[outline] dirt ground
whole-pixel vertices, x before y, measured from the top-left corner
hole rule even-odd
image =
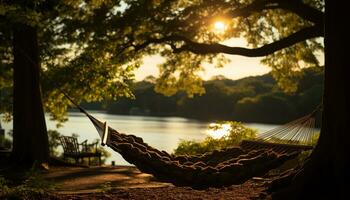
[[[56,197],[63,200],[88,199],[138,199],[147,200],[151,199],[155,200],[162,199],[211,199],[239,200],[254,199],[270,199],[263,191],[265,188],[260,180],[250,180],[241,185],[232,186],[221,188],[211,188],[204,190],[195,190],[188,187],[176,187],[171,184],[159,182],[151,175],[142,173],[134,167],[126,166],[104,166],[102,167],[92,167],[88,168],[72,167],[55,167],[50,169],[44,176],[46,179],[54,182],[56,186]]]
[[[172,184],[158,182],[154,179],[152,175],[141,173],[137,168],[129,166],[104,166],[100,167],[91,167],[87,168],[77,167],[52,167],[49,171],[43,175],[48,180],[54,182],[57,188],[57,193],[81,193],[98,192],[102,190],[106,190],[110,188],[139,188],[162,187],[172,186]]]
[[[128,199],[149,200],[161,200],[165,199],[170,200],[213,200],[246,200],[250,199],[254,200],[265,199],[270,199],[266,194],[262,193],[262,188],[254,186],[251,182],[247,182],[242,185],[223,188],[218,189],[214,188],[210,188],[206,190],[194,190],[190,188],[186,187],[165,187],[143,188],[134,188],[114,189],[110,191],[95,193],[66,194],[60,194],[58,199],[66,199],[76,200],[91,199],[95,200],[100,199],[120,199],[124,200]]]

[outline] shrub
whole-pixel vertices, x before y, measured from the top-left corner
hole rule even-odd
[[[50,193],[55,190],[56,187],[53,182],[45,180],[43,176],[40,172],[33,168],[26,173],[24,181],[20,185],[15,185],[10,181],[0,176],[0,199],[21,199],[25,200],[44,199],[50,199]]]
[[[105,164],[107,159],[107,158],[111,156],[111,153],[106,150],[107,149],[101,146],[99,141],[101,140],[97,139],[92,142],[93,143],[98,143],[97,147],[97,151],[100,152],[101,152],[101,164]],[[98,164],[98,162],[99,162],[97,157],[95,157],[91,159],[91,164]],[[92,150],[94,150],[93,148]]]
[[[58,131],[54,130],[48,130],[49,149],[50,156],[52,156],[56,157],[60,154],[59,153],[57,150],[58,146],[61,144],[59,138],[61,135]]]
[[[179,155],[190,155],[201,154],[212,151],[235,146],[238,146],[241,141],[245,139],[251,139],[256,137],[257,131],[253,129],[246,127],[242,123],[233,121],[224,121],[213,124],[209,125],[208,131],[209,135],[202,142],[194,141],[181,140],[178,146],[174,151],[174,154]],[[223,134],[222,137],[217,137],[215,135],[216,133]]]
[[[0,149],[2,148],[6,149],[10,149],[12,146],[12,140],[9,139],[4,136],[5,135],[0,134]]]

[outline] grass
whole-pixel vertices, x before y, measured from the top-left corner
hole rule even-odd
[[[54,183],[50,181],[45,180],[41,172],[35,169],[31,169],[25,173],[24,180],[19,183],[10,180],[0,175],[0,199],[20,199],[24,200],[45,199],[54,199],[52,193],[56,187]]]

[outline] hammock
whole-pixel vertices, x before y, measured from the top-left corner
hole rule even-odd
[[[158,180],[172,183],[177,186],[189,186],[195,188],[220,187],[235,184],[240,184],[255,176],[261,176],[265,174],[270,170],[278,167],[288,160],[294,158],[302,151],[309,150],[313,148],[309,143],[313,134],[313,128],[315,120],[314,116],[316,111],[304,117],[272,130],[259,135],[256,140],[246,140],[241,143],[239,147],[230,148],[212,152],[199,156],[177,156],[168,154],[167,152],[158,150],[150,146],[137,136],[120,133],[108,126],[106,122],[103,123],[88,113],[79,106],[80,111],[84,113],[91,121],[99,133],[102,140],[102,145],[106,145],[122,155],[125,160],[135,165],[140,171],[154,175]]]
[[[309,114],[305,116],[281,126],[258,135],[257,139],[253,140],[245,140],[239,145],[243,148],[247,150],[258,149],[262,149],[266,148],[271,149],[275,152],[282,153],[291,153],[295,151],[302,151],[309,150],[313,149],[312,142],[315,132],[315,116],[321,108],[320,104],[316,109]]]

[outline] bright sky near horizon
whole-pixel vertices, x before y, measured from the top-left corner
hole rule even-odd
[[[260,63],[262,57],[258,57],[254,58],[234,55],[227,55],[226,53],[225,57],[229,58],[230,62],[226,64],[223,68],[217,68],[213,65],[209,64],[204,64],[203,66],[205,70],[203,73],[199,73],[204,80],[207,80],[214,76],[218,75],[222,75],[228,78],[233,79],[237,79],[249,76],[261,75],[269,72],[270,68]],[[150,56],[144,58],[143,63],[140,67],[135,73],[135,77],[137,81],[143,80],[146,77],[150,75],[157,77],[159,73],[157,65],[162,63],[165,59],[158,55]],[[242,38],[234,38],[236,39],[231,39],[221,43],[230,46],[247,47],[246,41]]]

